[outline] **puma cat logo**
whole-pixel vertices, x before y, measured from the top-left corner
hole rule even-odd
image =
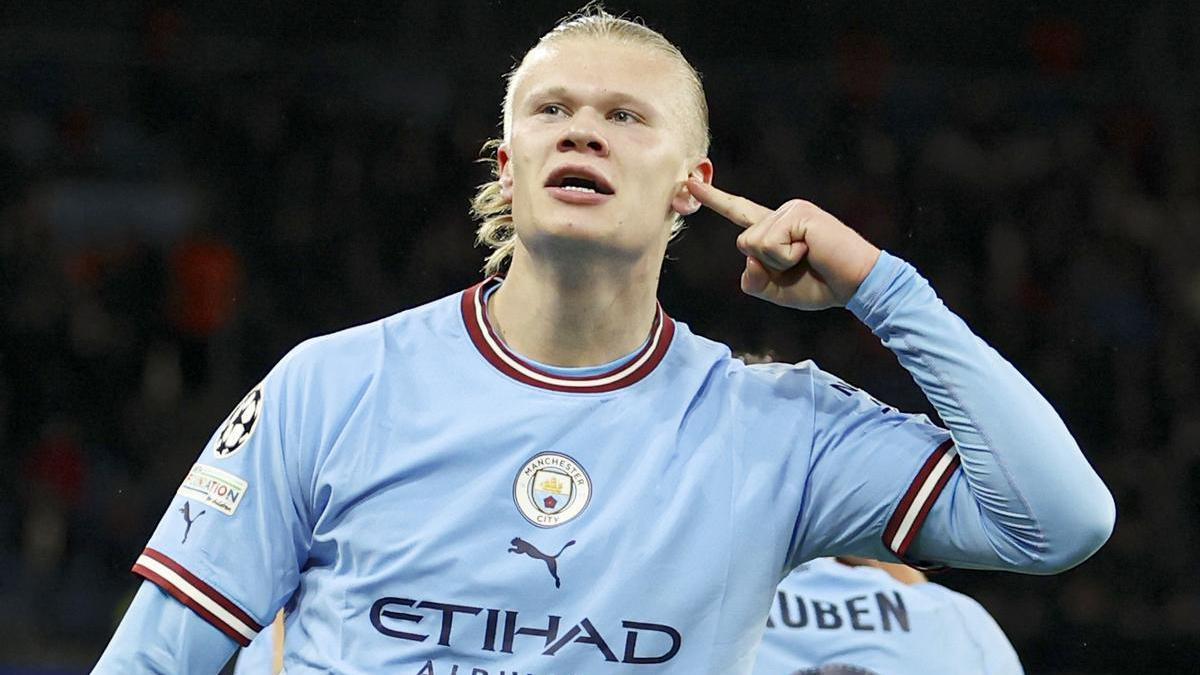
[[[183,516],[185,520],[186,526],[185,532],[181,544],[185,543],[191,527],[195,520],[206,513],[206,509],[201,511],[193,517],[190,514],[190,502],[185,501],[183,506],[179,511]]]
[[[560,579],[557,573],[557,559],[563,552],[568,547],[576,543],[575,540],[570,540],[561,548],[557,554],[550,556],[542,552],[533,545],[520,538],[513,538],[511,541],[512,546],[508,550],[509,553],[514,553],[520,555],[527,555],[532,558],[544,561],[548,569],[554,580],[556,588],[560,588],[561,584]]]

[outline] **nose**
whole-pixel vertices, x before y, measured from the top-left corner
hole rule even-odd
[[[596,126],[586,115],[578,114],[572,118],[570,125],[563,134],[557,145],[557,149],[561,152],[579,152],[604,157],[608,155],[609,149],[608,143]]]

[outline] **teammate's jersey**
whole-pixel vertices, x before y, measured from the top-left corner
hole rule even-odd
[[[737,672],[747,667],[782,569],[826,552],[834,541],[881,557],[880,532],[924,462],[945,450],[946,432],[919,418],[886,409],[811,364],[746,367],[722,346],[698,337],[659,311],[651,339],[636,357],[613,372],[574,380],[544,374],[509,353],[488,327],[481,297],[491,283],[378,322],[305,343],[294,351],[242,402],[204,450],[135,568],[242,642],[248,642],[294,592],[299,595],[288,635],[287,672],[438,673],[461,672],[616,673],[635,665],[663,664],[675,672]]]
[[[1015,651],[993,618],[975,600],[934,583],[904,584],[879,568],[846,566],[828,557],[801,565],[779,585],[757,658],[753,675],[787,675],[834,672],[888,675],[1020,675],[1023,671]]]

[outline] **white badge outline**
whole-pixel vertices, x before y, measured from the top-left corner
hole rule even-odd
[[[536,454],[524,462],[518,470],[513,485],[513,498],[519,512],[528,522],[541,529],[549,529],[567,524],[580,516],[586,509],[590,503],[593,485],[590,476],[582,464],[572,457],[564,453],[552,451],[544,451]],[[536,461],[546,457],[556,457],[568,461],[578,470],[583,480],[576,483],[576,493],[570,503],[560,511],[554,514],[546,514],[539,509],[529,496],[529,487],[538,469],[532,466]],[[555,516],[555,522],[538,522],[538,516],[544,517]]]

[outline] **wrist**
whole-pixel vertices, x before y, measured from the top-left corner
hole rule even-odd
[[[915,274],[915,270],[903,260],[885,251],[880,251],[873,266],[858,288],[846,304],[846,308],[860,320],[874,330],[874,324],[883,319],[878,314],[879,305],[888,291],[907,273]]]
[[[881,256],[882,250],[868,243],[865,242],[868,249],[863,257],[863,261],[860,263],[853,287],[850,292],[845,298],[845,304],[848,304],[857,293],[878,263]]]

